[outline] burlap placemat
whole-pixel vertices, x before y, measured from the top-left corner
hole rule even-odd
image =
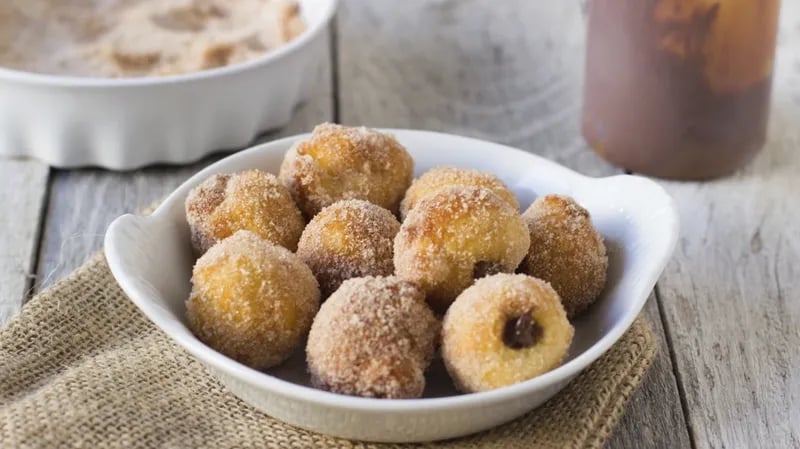
[[[600,448],[611,432],[633,390],[640,383],[656,352],[656,343],[647,323],[641,317],[615,346],[547,404],[513,422],[477,435],[438,443],[418,445],[379,445],[335,439],[286,425],[252,409],[227,392],[199,363],[169,340],[140,313],[117,286],[102,255],[97,255],[80,269],[31,300],[18,315],[0,331],[0,445],[4,448],[128,447],[299,448],[498,448]]]

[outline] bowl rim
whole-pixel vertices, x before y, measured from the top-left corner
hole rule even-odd
[[[322,30],[326,29],[338,6],[338,0],[323,0],[324,8],[320,15],[318,20],[298,36],[276,49],[269,51],[258,57],[247,61],[221,67],[172,75],[143,77],[124,77],[116,78],[96,76],[86,76],[64,75],[44,73],[15,69],[0,66],[0,80],[37,85],[45,85],[53,87],[114,88],[137,87],[161,85],[198,81],[221,76],[231,75],[268,65],[278,61],[302,47],[319,35]]]
[[[208,175],[224,170],[225,166],[238,160],[250,158],[254,153],[288,149],[293,142],[310,134],[304,133],[256,145],[219,160],[193,175],[172,192],[150,216],[141,216],[127,214],[117,218],[111,223],[105,236],[104,245],[109,267],[123,291],[153,323],[177,343],[204,363],[252,385],[286,397],[336,408],[363,411],[404,413],[461,409],[479,407],[483,404],[503,402],[528,395],[571,379],[608,351],[632,325],[650,296],[649,291],[643,294],[626,310],[625,315],[598,340],[576,357],[554,369],[531,379],[512,385],[488,391],[443,397],[410,399],[380,399],[343,395],[293,383],[246,366],[214,350],[195,337],[182,322],[175,323],[174,318],[161,316],[166,313],[140,295],[132,280],[122,273],[122,256],[117,252],[116,235],[126,221],[156,221],[166,219],[170,211],[183,204],[176,204],[188,191]],[[658,269],[648,273],[652,289],[672,254],[677,243],[679,222],[674,200],[660,185],[649,179],[640,176],[620,175],[598,178],[586,176],[541,156],[505,145],[474,138],[438,132],[404,129],[379,128],[381,131],[394,133],[402,143],[402,135],[442,139],[455,139],[489,147],[493,151],[521,154],[538,164],[544,164],[571,177],[576,181],[592,183],[620,179],[632,180],[653,190],[654,194],[660,195],[668,212],[663,221],[668,232],[664,254],[659,254]]]

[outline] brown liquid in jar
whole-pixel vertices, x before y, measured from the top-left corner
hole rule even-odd
[[[589,0],[589,14],[585,88],[582,131],[586,140],[596,152],[614,164],[639,173],[671,178],[700,179],[728,174],[748,162],[765,143],[779,6],[779,0]]]

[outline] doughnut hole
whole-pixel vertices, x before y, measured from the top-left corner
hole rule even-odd
[[[317,126],[308,139],[296,143],[287,153],[281,167],[279,177],[289,190],[305,216],[309,219],[318,213],[325,207],[343,199],[361,199],[388,209],[394,214],[398,213],[399,204],[413,177],[413,160],[404,147],[391,135],[363,127],[349,127],[327,123]]]
[[[308,331],[319,305],[320,297],[317,282],[309,268],[287,249],[273,244],[244,229],[221,241],[199,258],[193,270],[191,294],[186,303],[188,324],[193,333],[202,341],[216,350],[244,364],[257,369],[264,369],[278,364],[285,360],[299,344]]]
[[[400,214],[404,220],[409,211],[424,197],[448,187],[482,187],[490,190],[516,210],[519,210],[519,205],[515,196],[502,181],[493,174],[472,169],[467,169],[452,167],[437,167],[426,172],[412,183],[406,193],[400,206]]]
[[[312,325],[306,349],[307,361],[313,384],[319,388],[342,394],[383,398],[415,398],[421,396],[425,385],[424,373],[433,357],[440,325],[425,303],[423,291],[414,284],[391,276],[347,279],[323,304]]]
[[[608,266],[608,259],[603,239],[592,223],[589,212],[569,197],[560,195],[547,195],[537,199],[525,212],[523,216],[529,228],[531,245],[528,254],[520,266],[519,271],[548,281],[560,296],[568,316],[572,318],[588,308],[599,296],[605,285]]]
[[[193,248],[198,255],[202,254],[219,241],[240,230],[248,230],[273,243],[294,251],[305,224],[302,215],[286,189],[273,174],[254,169],[232,174],[218,174],[210,177],[189,192],[185,204],[187,220],[190,226]]]
[[[299,242],[297,253],[298,257],[309,266],[319,282],[323,298],[329,297],[346,279],[368,276],[388,276],[394,273],[393,254],[393,240],[399,229],[400,223],[388,210],[368,202],[360,200],[344,200],[327,207],[314,217],[304,230]]]
[[[442,334],[442,355],[447,369],[458,389],[465,392],[485,391],[510,385],[530,379],[558,367],[568,352],[574,333],[556,292],[544,281],[521,274],[497,274],[477,281],[457,298],[445,315]]]
[[[527,253],[529,246],[529,236],[527,228],[518,211],[488,189],[471,187],[449,187],[424,198],[411,211],[401,226],[394,243],[394,260],[396,275],[419,285],[425,290],[428,302],[435,311],[443,314],[452,301],[477,278],[502,272],[513,272]]]

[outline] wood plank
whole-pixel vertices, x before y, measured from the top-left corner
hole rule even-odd
[[[673,366],[670,356],[668,343],[665,337],[657,301],[652,293],[644,311],[658,340],[659,350],[651,367],[638,391],[632,397],[620,421],[607,445],[610,448],[629,449],[652,448],[690,448],[691,444],[684,415],[680,407],[677,382],[673,374]],[[666,399],[670,402],[666,407],[662,402]]]
[[[698,448],[800,448],[800,322],[800,244],[798,196],[800,186],[800,50],[800,2],[783,2],[782,23],[774,84],[769,143],[754,162],[736,176],[707,183],[662,183],[675,198],[681,213],[682,236],[675,255],[658,287],[667,325],[667,333],[672,337],[679,376],[685,390],[690,424]]]
[[[191,166],[178,168],[168,167],[157,167],[121,173],[110,172],[98,169],[54,170],[47,214],[42,233],[42,239],[35,287],[37,291],[51,284],[80,266],[90,255],[102,247],[104,233],[109,223],[121,214],[139,211],[171,191],[193,173],[217,158],[211,157]]]
[[[0,207],[3,211],[0,215],[0,229],[2,233],[0,249],[0,326],[19,310],[30,287],[39,234],[40,223],[47,191],[48,177],[48,166],[35,160],[0,158]]]
[[[166,166],[153,167],[127,172],[113,172],[96,169],[90,169],[54,172],[48,212],[44,228],[36,286],[38,290],[61,278],[83,263],[90,255],[102,247],[103,236],[109,223],[120,214],[138,211],[166,195],[186,179],[203,167],[223,156],[218,154],[191,165],[182,167]],[[257,143],[310,130],[317,123],[333,119],[333,99],[330,48],[327,44],[319,56],[324,62],[319,71],[315,89],[309,100],[298,108],[289,124],[278,131],[265,134],[256,139]]]
[[[579,129],[583,51],[585,32],[580,8],[577,2],[531,2],[522,0],[491,3],[491,8],[480,2],[433,2],[420,0],[379,4],[365,0],[350,0],[342,2],[338,17],[338,25],[340,116],[343,123],[439,130],[502,142],[548,157],[582,172],[596,176],[620,173],[589,150],[581,139]],[[608,446],[614,448],[663,447],[688,447],[689,440],[667,345],[655,299],[650,300],[647,311],[661,345],[659,356],[640,390],[636,392],[629,409]]]

